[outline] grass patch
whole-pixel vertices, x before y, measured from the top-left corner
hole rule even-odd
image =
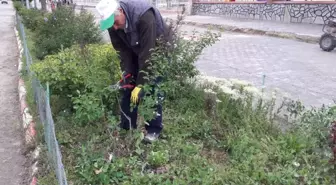
[[[301,119],[291,125],[291,130],[284,134],[268,117],[268,109],[266,104],[260,104],[255,107],[251,98],[241,99],[234,99],[228,94],[217,92],[219,103],[215,106],[215,114],[209,115],[209,104],[202,87],[197,88],[191,84],[188,93],[189,97],[174,100],[169,102],[165,105],[164,116],[165,129],[159,142],[147,146],[140,141],[143,136],[141,129],[127,132],[118,129],[116,120],[109,122],[99,122],[84,126],[77,126],[70,116],[61,116],[57,118],[57,137],[62,147],[63,159],[68,175],[68,180],[74,184],[210,184],[323,184],[335,184],[333,166],[329,162],[331,152],[326,141],[327,137],[326,129],[329,119],[334,119],[336,114],[332,112],[328,112],[329,118],[319,122],[312,121],[330,110],[323,110],[307,111]],[[306,128],[314,127],[314,131]]]

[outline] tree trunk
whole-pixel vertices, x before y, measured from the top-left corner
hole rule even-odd
[[[29,0],[26,0],[26,8],[29,9],[30,9],[30,4]]]
[[[46,2],[46,0],[40,0],[41,4],[41,8],[43,11],[47,11]]]

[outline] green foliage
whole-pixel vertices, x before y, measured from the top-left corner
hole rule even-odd
[[[76,42],[82,46],[87,44],[100,42],[101,40],[101,35],[100,37],[101,32],[97,26],[96,27],[95,17],[85,9],[82,9],[79,14],[75,17],[75,25],[74,30],[75,38],[75,42]]]
[[[172,40],[167,42],[163,39],[159,39],[158,41],[157,47],[152,50],[151,58],[147,62],[149,73],[141,71],[146,74],[146,79],[148,83],[144,85],[143,89],[148,94],[152,87],[156,87],[155,96],[146,96],[142,101],[139,107],[140,114],[145,117],[146,121],[151,119],[157,114],[153,114],[154,111],[151,107],[158,101],[157,96],[159,94],[165,94],[167,99],[174,99],[182,97],[188,94],[182,94],[188,84],[188,80],[195,77],[199,73],[194,63],[204,48],[211,45],[218,40],[219,34],[208,31],[196,37],[197,32],[194,32],[190,40],[186,40],[183,35],[179,30],[179,25],[183,18],[181,16],[174,27],[173,23],[169,26],[171,30]],[[162,77],[163,81],[157,85],[155,82],[158,77]]]
[[[102,100],[100,99],[101,95],[102,94],[94,93],[88,93],[80,94],[80,92],[77,93],[79,93],[78,97],[73,97],[74,108],[76,111],[76,118],[79,122],[83,123],[87,122],[92,123],[90,122],[96,121],[100,119],[104,116],[104,108]]]
[[[15,10],[19,13],[20,13],[21,9],[25,8],[24,7],[22,3],[20,2],[22,1],[13,1],[13,5]]]
[[[42,84],[49,83],[52,95],[56,95],[60,97],[60,99],[68,99],[68,105],[62,108],[64,109],[74,107],[77,113],[76,116],[81,124],[82,123],[90,122],[101,119],[104,114],[105,106],[110,107],[115,101],[115,96],[117,92],[110,92],[108,89],[109,85],[113,84],[120,78],[120,70],[118,57],[116,53],[112,48],[111,45],[99,45],[93,44],[81,49],[78,45],[65,49],[54,55],[49,55],[42,62],[35,63],[30,67]]]
[[[83,11],[78,15],[76,15],[75,10],[68,7],[62,6],[44,17],[44,21],[39,24],[38,28],[36,28],[36,33],[34,39],[36,50],[36,55],[38,59],[43,59],[46,55],[58,53],[61,48],[68,48],[75,44],[85,45],[86,44],[98,43],[101,41],[100,30],[95,24],[94,16],[87,12]]]
[[[160,151],[156,152],[152,151],[148,156],[147,160],[150,165],[151,166],[155,168],[162,166],[168,163],[169,157],[168,151],[163,151],[165,152]]]
[[[97,184],[108,185],[112,183],[115,184],[119,184],[124,180],[129,179],[128,178],[124,171],[126,168],[126,163],[122,160],[112,161],[113,156],[109,155],[105,158],[91,150],[87,151],[88,149],[83,145],[80,153],[79,164],[76,168],[77,173],[78,173],[85,184]]]
[[[166,96],[164,115],[165,127],[159,142],[148,145],[141,144],[144,135],[140,129],[127,132],[119,130],[116,111],[112,109],[116,104],[117,93],[107,87],[119,80],[119,64],[117,55],[110,45],[86,45],[89,41],[84,41],[72,47],[63,49],[57,54],[48,56],[42,61],[33,65],[32,70],[43,84],[49,82],[55,103],[58,99],[62,99],[62,104],[58,109],[69,106],[74,108],[74,114],[61,111],[55,115],[56,132],[70,184],[80,185],[93,184],[122,184],[126,185],[159,184],[203,184],[207,185],[218,184],[300,184],[329,185],[336,184],[334,176],[335,172],[333,164],[329,161],[333,156],[328,144],[328,135],[330,123],[336,119],[336,107],[323,107],[319,109],[308,110],[299,103],[286,105],[287,111],[297,119],[292,123],[283,123],[290,128],[284,132],[271,117],[272,102],[258,101],[253,97],[237,98],[222,91],[214,85],[194,83],[190,80],[196,76],[198,72],[193,64],[203,48],[214,42],[218,36],[209,32],[195,40],[184,41],[177,31],[171,44],[162,43],[154,51],[150,66],[152,73],[147,79],[149,83],[143,87],[148,93],[156,76],[164,76],[164,82],[158,85],[157,93],[165,92]],[[147,118],[154,115],[150,107],[158,101],[150,95],[142,100],[139,108],[140,116],[139,127],[143,127],[142,116]],[[79,123],[98,123],[96,124],[77,124]],[[173,50],[167,53],[167,51],[173,46]]]
[[[116,53],[109,44],[104,45],[90,45],[83,51],[80,47],[76,45],[71,48],[65,49],[54,55],[47,56],[42,62],[34,63],[31,67],[32,70],[43,85],[49,82],[50,87],[53,94],[76,96],[77,91],[83,92],[85,90],[101,89],[110,85],[118,80],[120,76],[119,61]]]
[[[19,2],[14,2],[14,6],[23,20],[24,25],[30,30],[34,32],[33,40],[35,44],[35,55],[38,59],[42,60],[45,56],[58,53],[62,49],[68,48],[75,44],[81,45],[82,47],[88,44],[100,43],[102,38],[101,33],[98,27],[95,23],[95,19],[93,15],[85,10],[81,10],[78,15],[73,8],[65,6],[58,7],[57,9],[50,13],[45,12],[41,10],[35,9],[27,9]]]
[[[21,15],[23,22],[23,23],[26,27],[27,28],[34,32],[35,31],[38,29],[39,25],[41,25],[43,22],[43,18],[44,14],[43,11],[42,11],[38,9],[29,9],[23,8],[21,7],[19,11],[20,16]]]

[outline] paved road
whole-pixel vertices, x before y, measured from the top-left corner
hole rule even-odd
[[[19,107],[17,87],[18,82],[17,61],[17,47],[15,34],[13,29],[14,27],[14,11],[11,4],[6,5],[0,4],[0,58],[0,114],[1,112],[0,119],[0,185],[15,185],[24,184],[25,170],[24,166],[25,162],[25,158],[20,151],[22,145],[20,125]]]
[[[199,70],[207,75],[222,78],[235,78],[250,82],[259,87],[262,85],[262,76],[266,74],[266,79],[265,83],[266,87],[271,89],[278,88],[282,91],[288,94],[293,98],[302,100],[306,105],[319,106],[322,104],[328,104],[333,103],[333,99],[336,99],[336,65],[336,50],[330,53],[321,51],[318,45],[300,42],[292,40],[264,36],[239,34],[235,33],[222,33],[222,37],[217,43],[210,47],[206,48],[196,64]],[[189,31],[195,30],[202,32],[206,29],[190,26],[183,26],[182,31]],[[97,18],[98,15],[94,8],[89,9]],[[106,42],[110,42],[108,37],[105,33],[104,37]]]
[[[285,39],[263,36],[238,34],[222,33],[222,36],[218,42],[204,50],[203,54],[196,63],[199,70],[207,75],[222,78],[235,78],[253,83],[255,85],[261,87],[262,83],[262,76],[266,74],[266,80],[265,82],[266,88],[278,88],[282,91],[288,93],[292,98],[301,100],[307,105],[320,106],[318,105],[333,103],[333,99],[336,99],[336,64],[336,51],[328,53],[321,50],[317,44],[311,44]],[[185,26],[181,29],[188,32],[195,29],[201,32],[206,30],[189,26]]]

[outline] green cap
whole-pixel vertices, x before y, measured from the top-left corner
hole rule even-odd
[[[113,26],[114,22],[114,19],[115,17],[113,13],[111,16],[104,20],[101,20],[100,23],[100,29],[103,31]]]
[[[115,0],[101,0],[96,6],[96,8],[101,18],[100,24],[100,28],[101,30],[105,30],[113,26],[115,20],[115,16],[114,14],[117,9],[118,9],[119,5],[117,1]]]

